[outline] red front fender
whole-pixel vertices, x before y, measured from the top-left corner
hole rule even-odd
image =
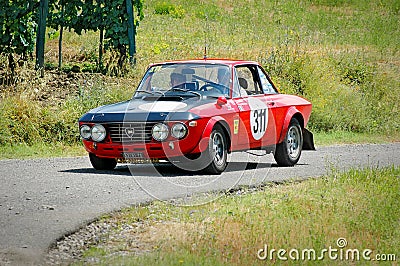
[[[280,143],[285,140],[284,139],[290,123],[291,119],[295,116],[299,116],[299,119],[298,119],[301,126],[304,127],[304,123],[303,118],[299,110],[294,106],[291,106],[286,113],[282,128],[281,133],[279,139],[277,143]]]
[[[210,118],[210,119],[206,125],[202,133],[202,136],[197,147],[191,152],[194,153],[200,153],[205,151],[208,147],[209,139],[212,131],[214,127],[217,123],[219,123],[229,132],[228,124],[225,119],[219,116],[217,116]]]

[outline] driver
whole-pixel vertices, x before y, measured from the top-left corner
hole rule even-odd
[[[230,74],[229,69],[224,67],[222,69],[222,67],[218,69],[217,77],[217,81],[219,85],[222,85],[221,92],[224,94],[228,95],[229,93]]]
[[[171,86],[172,88],[177,87],[182,84],[186,82],[185,76],[183,74],[177,73],[173,72],[175,73],[171,73],[170,78],[171,82]]]
[[[218,82],[218,83],[227,87],[229,87],[229,83],[230,79],[229,70],[226,68],[220,68],[219,67],[217,76]]]

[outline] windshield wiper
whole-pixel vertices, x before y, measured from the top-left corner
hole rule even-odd
[[[174,87],[169,90],[174,91],[188,92],[193,94],[201,98],[202,96],[200,93],[193,91],[185,89]]]
[[[211,98],[218,99],[220,97],[225,97],[226,99],[230,99],[230,97],[225,95],[203,95],[207,98]]]
[[[141,92],[149,94],[154,95],[154,93],[150,91],[144,90],[136,90],[136,92]]]
[[[141,92],[146,93],[151,95],[155,95],[155,93],[162,94],[160,95],[164,96],[164,92],[160,91],[154,91],[140,90],[135,91],[137,92]]]

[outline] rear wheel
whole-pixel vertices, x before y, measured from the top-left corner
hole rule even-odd
[[[293,166],[299,161],[302,149],[303,142],[303,138],[301,126],[296,118],[292,118],[289,125],[284,141],[276,146],[276,151],[275,149],[274,157],[279,166]]]
[[[116,167],[117,163],[118,162],[114,159],[106,158],[100,158],[95,155],[96,154],[89,153],[89,155],[90,161],[93,167],[97,170],[112,170]]]

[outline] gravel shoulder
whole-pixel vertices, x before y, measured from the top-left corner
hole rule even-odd
[[[0,237],[0,265],[33,265],[42,264],[49,248],[64,239],[71,239],[75,236],[82,242],[81,236],[96,239],[98,233],[110,230],[110,225],[92,223],[100,216],[132,205],[151,201],[155,199],[166,200],[179,197],[183,204],[192,204],[193,194],[211,191],[225,191],[242,185],[254,187],[267,182],[278,182],[289,179],[301,179],[320,176],[335,170],[344,171],[351,168],[374,167],[381,167],[389,165],[400,165],[400,143],[389,143],[391,144],[343,145],[317,148],[317,152],[304,152],[298,166],[283,168],[276,166],[271,155],[263,155],[262,152],[237,153],[232,156],[230,164],[226,172],[219,176],[211,176],[197,175],[177,170],[169,165],[162,165],[156,168],[146,165],[120,166],[114,171],[99,172],[92,169],[87,157],[25,160],[0,160]],[[62,255],[54,253],[50,263],[55,263]],[[83,229],[76,234],[79,229]]]

